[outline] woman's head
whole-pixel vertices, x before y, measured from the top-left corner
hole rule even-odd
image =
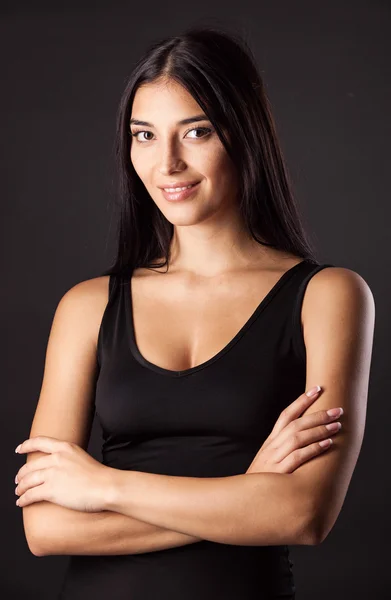
[[[128,273],[138,266],[150,267],[163,266],[170,258],[170,247],[175,225],[190,225],[208,218],[219,218],[232,210],[251,238],[260,243],[303,258],[317,260],[305,235],[292,192],[265,89],[250,50],[239,37],[213,28],[191,28],[181,35],[168,38],[153,44],[135,66],[122,95],[117,118],[116,155],[117,159],[120,208],[118,227],[118,249],[115,263],[105,273]],[[201,181],[197,191],[185,202],[171,203],[165,199],[159,187],[172,181]],[[205,115],[206,120],[179,125],[177,121],[200,114]],[[151,126],[132,124],[131,118],[147,122]],[[162,263],[156,263],[158,256],[166,260]]]
[[[130,128],[132,137],[130,155],[133,168],[144,185],[148,193],[166,219],[174,225],[194,225],[207,220],[229,218],[229,213],[235,212],[234,219],[238,219],[238,186],[236,169],[206,114],[202,110],[194,98],[180,83],[166,77],[138,87],[133,102]],[[198,183],[189,197],[182,201],[170,201],[163,192],[161,188],[178,188],[189,183]]]

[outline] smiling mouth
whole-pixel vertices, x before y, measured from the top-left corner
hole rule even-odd
[[[178,191],[168,191],[163,188],[161,189],[162,193],[166,200],[171,201],[179,201],[184,200],[190,197],[198,189],[201,182],[198,182]]]
[[[191,189],[189,188],[194,187],[198,183],[200,182],[197,182],[193,183],[186,186],[166,187],[160,189],[162,189],[168,193],[175,193],[183,191],[186,189]]]

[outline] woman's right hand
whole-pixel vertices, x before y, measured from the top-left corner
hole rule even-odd
[[[304,393],[282,411],[272,431],[254,458],[246,473],[266,472],[285,473],[292,473],[302,464],[327,450],[332,444],[331,436],[340,430],[341,423],[336,422],[337,418],[342,415],[343,411],[338,415],[332,417],[324,410],[308,414],[302,417],[300,416],[321,393],[321,389],[310,397]],[[327,442],[323,447],[318,443],[323,441]],[[332,425],[333,429],[328,429],[327,425]]]

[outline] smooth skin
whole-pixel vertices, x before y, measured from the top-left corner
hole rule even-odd
[[[341,509],[360,450],[364,431],[375,314],[373,295],[362,277],[347,268],[326,268],[311,277],[303,299],[302,322],[307,355],[306,389],[320,384],[323,392],[301,414],[287,408],[279,425],[291,416],[303,426],[304,418],[319,412],[323,436],[326,408],[344,407],[344,425],[331,448],[305,459],[301,445],[315,442],[307,433],[313,424],[306,421],[308,428],[291,430],[291,441],[269,442],[257,456],[263,469],[292,454],[288,472],[259,472],[207,481],[110,470],[106,480],[91,457],[85,456],[93,413],[93,390],[96,371],[96,342],[100,322],[107,300],[107,278],[98,278],[78,284],[64,295],[57,309],[49,339],[43,383],[29,438],[21,450],[30,453],[19,486],[26,536],[31,550],[38,555],[54,553],[126,553],[153,546],[171,547],[199,539],[225,540],[227,519],[230,524],[230,543],[242,543],[251,534],[253,542],[274,538],[278,529],[281,543],[319,543],[328,535]],[[200,140],[188,131],[191,126],[177,126],[179,120],[202,112],[192,97],[176,84],[151,84],[137,90],[131,115],[154,124],[149,135],[137,134],[143,141],[132,144],[130,159],[152,198],[174,226],[173,259],[168,273],[148,274],[140,270],[134,280],[138,346],[150,361],[176,371],[200,364],[228,342],[240,327],[240,322],[221,318],[221,306],[227,306],[227,314],[238,315],[244,320],[285,270],[298,262],[298,258],[265,248],[248,238],[237,211],[235,170],[215,132]],[[156,322],[153,339],[145,324],[152,313],[142,313],[140,300],[154,298],[160,289],[165,322],[172,333],[172,353],[165,352]],[[182,203],[168,203],[157,186],[173,180],[202,180],[198,194]],[[106,481],[104,509],[97,513],[82,512],[98,506],[102,481]],[[83,477],[90,477],[92,496],[83,496],[80,483]],[[282,509],[298,524],[294,531],[283,519]],[[230,306],[226,290],[240,290]],[[49,459],[42,471],[33,464],[40,458]],[[189,323],[188,314],[195,316],[187,330],[172,325]],[[253,521],[257,514],[266,515],[267,521]],[[282,498],[291,498],[291,505],[281,505]],[[211,492],[214,503],[203,502]],[[66,503],[81,507],[76,510],[65,507]],[[205,335],[213,324],[213,337]],[[252,522],[246,521],[246,514],[251,514]]]

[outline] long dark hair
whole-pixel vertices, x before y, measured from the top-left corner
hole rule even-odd
[[[169,78],[181,84],[193,97],[210,120],[227,152],[238,169],[240,211],[250,234],[257,242],[318,263],[301,221],[276,133],[276,128],[262,79],[251,50],[239,34],[227,33],[216,27],[191,27],[181,35],[166,38],[152,44],[133,69],[121,98],[117,116],[115,149],[118,179],[119,216],[117,226],[117,251],[113,264],[102,275],[118,274],[127,276],[137,267],[157,268],[168,265],[170,257],[170,245],[174,228],[158,208],[148,193],[133,167],[130,158],[130,118],[133,101],[137,88],[143,84]],[[155,262],[163,256],[165,262]]]

